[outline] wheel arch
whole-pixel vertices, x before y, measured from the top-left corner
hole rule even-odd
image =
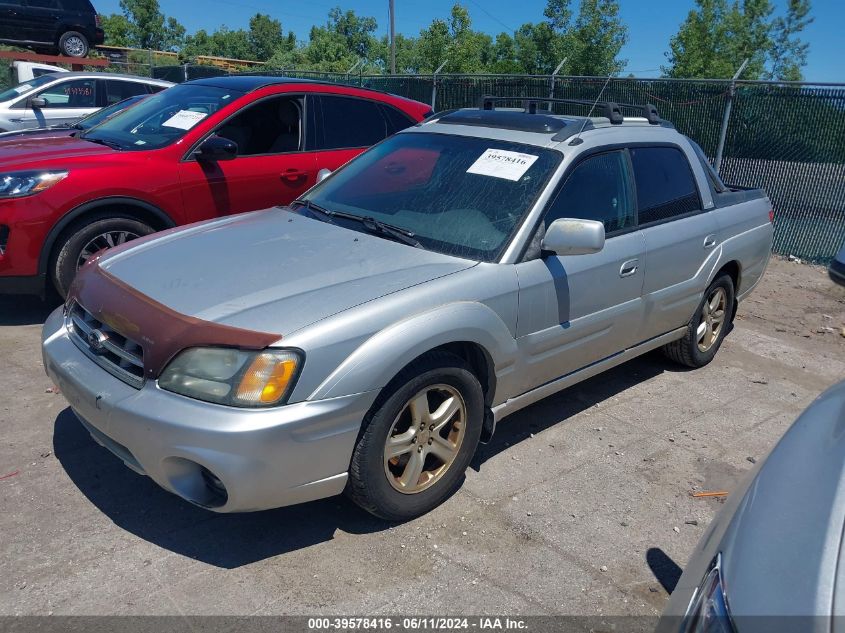
[[[164,211],[149,203],[136,198],[126,197],[107,197],[84,203],[67,213],[53,226],[43,244],[39,258],[38,272],[41,276],[47,274],[48,267],[59,237],[75,224],[87,216],[91,216],[107,208],[119,209],[120,213],[127,215],[148,224],[158,231],[176,226],[176,222]]]
[[[498,372],[513,366],[516,355],[516,343],[511,332],[496,312],[484,304],[473,302],[460,302],[441,306],[391,325],[372,336],[351,354],[309,395],[308,399],[319,399],[385,388],[397,376],[422,356],[435,351],[447,351],[465,360],[475,373],[485,393],[485,404],[490,406],[500,388]]]

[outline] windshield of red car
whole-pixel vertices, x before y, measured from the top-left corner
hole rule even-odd
[[[198,123],[243,95],[241,92],[211,86],[184,84],[172,87],[145,99],[140,103],[108,119],[80,136],[84,139],[99,142],[125,150],[145,150],[161,148],[177,140]]]
[[[477,261],[495,261],[507,245],[512,234],[545,186],[563,156],[555,150],[492,139],[428,133],[401,133],[390,138],[369,150],[311,190],[303,198],[330,212],[343,212],[373,219],[413,232],[413,236],[424,248]]]

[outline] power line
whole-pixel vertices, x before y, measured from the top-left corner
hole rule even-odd
[[[512,33],[515,33],[516,29],[514,29],[489,12],[483,5],[479,3],[474,0],[469,0],[472,4],[478,8],[489,17]]]

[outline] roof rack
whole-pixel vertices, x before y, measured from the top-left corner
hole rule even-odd
[[[623,123],[624,119],[621,108],[623,107],[640,109],[641,114],[650,124],[657,125],[663,123],[655,105],[648,103],[643,105],[622,103],[569,99],[538,97],[523,98],[517,97],[504,97],[489,95],[484,95],[480,102],[480,110],[494,110],[496,102],[522,100],[524,111],[529,114],[536,114],[538,110],[538,104],[542,103],[555,104],[553,103],[601,107],[602,115],[615,125]]]

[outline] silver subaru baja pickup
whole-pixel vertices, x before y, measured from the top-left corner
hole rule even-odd
[[[389,520],[404,520],[431,510],[456,490],[477,447],[506,415],[656,347],[681,364],[699,368],[713,359],[742,300],[761,278],[770,256],[773,235],[771,203],[762,191],[725,187],[697,146],[647,106],[626,118],[615,103],[598,103],[602,117],[556,116],[528,102],[524,109],[498,108],[490,97],[480,107],[443,113],[383,141],[326,178],[290,206],[213,220],[160,233],[102,253],[78,273],[66,304],[51,315],[42,329],[45,368],[91,435],[133,469],[190,502],[220,512],[254,511],[345,493],[367,510]]]

